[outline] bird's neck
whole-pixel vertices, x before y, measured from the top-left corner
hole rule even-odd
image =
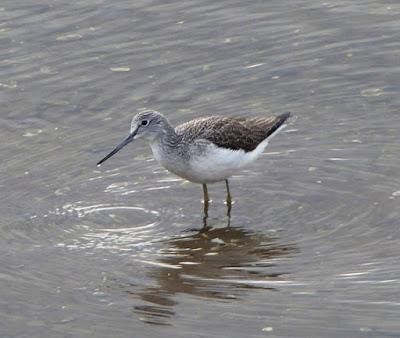
[[[173,171],[174,163],[176,163],[176,157],[179,146],[179,137],[172,126],[165,120],[166,124],[163,126],[162,131],[150,143],[154,157],[158,162],[166,168]]]
[[[171,125],[167,119],[166,118],[163,122],[162,131],[154,141],[160,146],[163,147],[171,147],[176,146],[177,143],[179,143],[179,137],[175,131],[174,127]]]
[[[160,142],[165,144],[169,144],[172,145],[177,143],[179,138],[176,132],[175,133],[175,128],[171,125],[167,119],[166,119],[162,122],[164,123],[163,127],[163,131],[160,138]]]

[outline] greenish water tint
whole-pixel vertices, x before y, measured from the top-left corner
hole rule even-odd
[[[400,189],[399,135],[400,5],[395,1],[338,1],[322,3],[306,0],[286,2],[168,1],[3,1],[0,6],[0,155],[0,337],[240,337],[395,337],[400,335],[398,290],[400,282],[398,225]],[[210,185],[209,228],[202,230],[201,186],[182,181],[165,171],[153,160],[148,146],[140,141],[118,153],[112,161],[97,169],[96,162],[128,132],[131,116],[144,107],[161,111],[175,124],[210,114],[255,116],[293,112],[298,119],[273,140],[266,152],[252,167],[229,180],[233,198],[231,226],[227,227],[224,183]]]

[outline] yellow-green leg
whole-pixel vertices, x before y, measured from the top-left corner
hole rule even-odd
[[[202,184],[203,188],[204,202],[204,217],[207,218],[208,216],[209,199],[208,191],[207,186],[206,184]]]
[[[231,215],[232,199],[230,192],[228,179],[225,180],[226,185],[227,195],[226,199],[227,209],[227,215],[229,219]]]

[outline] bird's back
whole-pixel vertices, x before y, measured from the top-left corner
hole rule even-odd
[[[235,117],[213,116],[195,119],[180,125],[175,128],[176,133],[181,137],[185,143],[190,143],[198,139],[205,139],[220,147],[235,150],[243,150],[247,152],[254,150],[260,143],[274,133],[289,117],[291,113],[286,113],[278,116],[264,117],[253,117],[247,118]]]

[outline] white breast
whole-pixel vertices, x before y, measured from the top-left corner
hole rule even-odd
[[[169,171],[187,180],[191,180],[189,175],[190,171],[189,164],[182,158],[179,155],[172,152],[167,152],[163,150],[161,146],[158,142],[155,142],[150,144],[153,154],[154,158],[165,168]]]

